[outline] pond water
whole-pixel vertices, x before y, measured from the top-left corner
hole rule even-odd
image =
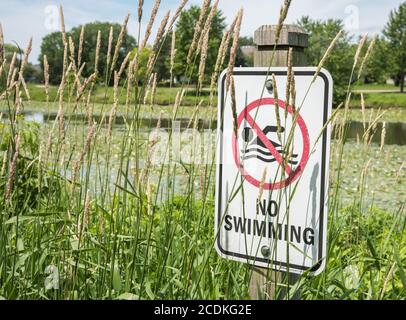
[[[385,144],[390,145],[398,145],[402,146],[406,145],[406,122],[386,122],[385,125]],[[348,129],[348,138],[353,139],[361,138],[364,133],[364,126],[362,122],[354,121],[350,121]],[[381,138],[383,127],[383,123],[378,123],[375,129],[375,133],[372,139],[372,143],[381,143]]]
[[[385,127],[386,132],[384,150],[380,147],[383,123],[378,123],[375,128],[371,145],[367,149],[360,141],[364,132],[363,122],[351,121],[348,127],[348,136],[349,140],[345,146],[340,187],[343,205],[353,204],[359,197],[359,185],[362,173],[367,166],[368,173],[365,188],[363,203],[365,207],[373,205],[386,210],[395,211],[406,201],[406,123],[400,122],[386,122]],[[125,131],[124,118],[118,115],[113,135],[113,141],[109,147],[112,155],[111,165],[106,169],[106,140],[107,133],[101,132],[99,139],[95,144],[97,156],[90,169],[90,175],[93,184],[92,188],[98,193],[102,187],[97,181],[103,180],[101,174],[108,175],[112,187],[116,181],[118,170],[118,160],[120,152],[122,138]],[[186,167],[179,164],[176,169],[175,173],[164,174],[164,178],[159,184],[162,190],[158,190],[158,196],[163,202],[167,197],[166,190],[174,188],[176,194],[187,194],[189,176]],[[71,124],[67,134],[68,147],[80,152],[86,135],[86,117],[81,115],[70,118]],[[141,167],[145,164],[148,152],[148,138],[152,128],[155,128],[157,120],[143,120],[139,147]],[[52,122],[56,118],[56,114],[45,115],[43,112],[25,113],[25,121],[34,121],[41,124],[41,129],[45,142]],[[333,140],[332,144],[330,180],[333,186],[336,174],[337,160],[336,152],[338,148],[337,140]],[[151,183],[157,183],[159,178],[159,165],[151,173]],[[201,192],[201,183],[198,173],[193,182],[196,192]],[[207,129],[210,125],[209,121],[199,121],[199,129]],[[189,122],[188,118],[179,122],[180,128],[186,128]],[[169,128],[172,124],[167,120],[162,120],[162,128]],[[135,163],[130,163],[130,171],[135,172]],[[66,170],[63,174],[70,178],[70,171]],[[102,120],[97,115],[94,120]],[[211,188],[215,187],[212,179]]]
[[[385,122],[385,128],[386,132],[385,137],[385,144],[390,145],[398,145],[402,146],[406,145],[406,122]],[[48,121],[54,121],[57,115],[55,112],[47,115],[45,113],[37,112],[27,112],[25,115],[25,121],[34,121],[42,124]],[[348,139],[354,139],[356,140],[362,137],[364,133],[364,123],[357,121],[350,121],[349,123],[347,135]],[[372,142],[380,144],[383,125],[382,121],[376,125]],[[141,119],[141,127],[150,128],[155,128],[158,119]],[[201,129],[206,129],[211,126],[216,127],[216,123],[209,124],[211,122],[204,120],[200,120],[198,126]],[[69,117],[71,121],[82,122],[86,122],[86,115],[74,115]],[[123,116],[117,116],[115,121],[116,125],[122,125],[126,122]],[[162,128],[169,128],[171,120],[165,119],[161,119]],[[186,128],[189,123],[189,119],[182,119],[180,123],[181,128]],[[94,116],[94,121],[101,121],[102,117],[100,116]],[[335,135],[333,130],[332,136],[334,139]]]

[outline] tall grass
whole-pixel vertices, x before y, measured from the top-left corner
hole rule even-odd
[[[142,125],[141,111],[144,101],[149,105],[151,126],[162,130],[161,116],[154,105],[156,97],[156,75],[152,72],[164,39],[173,36],[172,28],[186,2],[181,0],[179,8],[173,17],[165,16],[157,35],[145,79],[136,79],[137,56],[118,67],[116,57],[124,32],[118,38],[109,40],[108,58],[109,70],[102,77],[114,79],[114,88],[105,88],[100,119],[93,116],[95,101],[99,102],[96,64],[95,74],[88,78],[80,76],[80,54],[75,54],[81,45],[68,42],[62,22],[62,35],[65,44],[64,77],[57,93],[50,100],[47,82],[45,88],[47,103],[60,111],[55,121],[41,126],[24,121],[21,110],[28,102],[20,92],[26,89],[21,70],[9,63],[1,67],[2,101],[8,108],[7,116],[0,124],[0,145],[2,164],[0,183],[0,296],[11,299],[247,299],[252,267],[222,259],[216,254],[213,246],[215,162],[187,164],[178,158],[182,146],[176,132],[176,121],[170,124],[167,145],[163,155],[173,161],[153,164],[159,136],[150,140]],[[361,142],[365,158],[364,170],[359,173],[359,191],[352,205],[344,207],[341,201],[340,187],[341,183],[340,170],[344,161],[346,138],[346,121],[350,111],[346,102],[346,112],[340,123],[339,138],[331,155],[339,160],[335,162],[329,225],[327,270],[315,279],[305,275],[290,289],[293,293],[299,289],[303,299],[404,299],[406,295],[405,261],[406,247],[404,204],[390,212],[385,212],[362,203],[368,174],[368,151],[374,131],[372,118]],[[205,1],[193,43],[186,75],[189,79],[194,72],[204,73],[206,48],[212,15]],[[241,10],[222,42],[210,92],[212,96],[220,66],[228,66],[231,91],[233,87],[232,71],[242,14]],[[193,105],[194,112],[188,122],[188,128],[198,128],[198,110],[204,108],[199,87]],[[147,45],[160,3],[156,1],[144,38],[138,37],[139,48]],[[181,108],[185,86],[178,89],[169,120],[177,120]],[[189,152],[193,159],[211,156],[196,149],[193,140]],[[78,113],[87,114],[87,123],[77,123],[74,116]],[[124,115],[124,125],[117,129],[116,117],[118,112]],[[143,15],[143,1],[139,1],[138,18],[140,28]],[[151,99],[145,99],[151,78]],[[29,43],[23,57],[25,62],[31,50]],[[231,60],[225,61],[226,51],[231,51]],[[285,283],[277,283],[277,289],[284,288]],[[125,30],[129,17],[122,23]],[[113,91],[111,101],[107,93]],[[210,127],[215,128],[213,118]]]

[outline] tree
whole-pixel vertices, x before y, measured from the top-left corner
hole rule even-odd
[[[15,52],[17,55],[16,57],[17,61],[17,65],[15,66],[19,65],[20,61],[21,61],[20,56],[21,58],[24,54],[24,50],[25,49],[19,48],[15,45],[6,43],[4,46],[4,48],[6,63],[10,64],[14,54]]]
[[[188,53],[193,39],[194,31],[195,33],[194,27],[197,23],[200,15],[200,8],[196,6],[191,6],[189,10],[183,11],[176,25],[176,47],[177,51],[174,70],[174,75],[178,77],[187,77],[192,76],[192,81],[196,82],[197,78],[196,66],[200,60],[200,55],[196,56],[195,71],[193,75],[185,73],[188,69],[187,59]],[[223,13],[218,9],[213,19],[210,31],[209,38],[208,54],[206,62],[206,75],[211,75],[213,72],[215,67],[218,51],[226,25],[224,21]]]
[[[157,74],[157,79],[159,82],[170,79],[170,61],[171,53],[172,37],[172,33],[170,33],[170,34],[164,37],[161,42],[159,48],[159,55],[154,66],[154,70]]]
[[[330,56],[325,63],[323,67],[327,69],[332,75],[334,82],[334,104],[339,104],[345,96],[350,77],[353,64],[354,50],[350,43],[350,37],[345,31],[344,34],[336,44]],[[343,22],[340,20],[328,19],[327,21],[313,20],[306,16],[301,18],[298,22],[299,25],[304,28],[309,35],[309,46],[305,51],[307,59],[308,65],[312,65],[317,66],[325,53],[331,42],[338,32],[343,29]]]
[[[143,48],[141,52],[138,57],[138,67],[136,76],[136,80],[141,83],[145,82],[143,81],[147,81],[150,79],[146,79],[147,72],[148,62],[153,52],[151,47],[147,46],[147,47]],[[134,58],[138,51],[138,48],[135,48],[132,53],[131,55],[131,59],[135,59]]]
[[[390,53],[394,59],[394,65],[395,81],[397,80],[400,85],[400,90],[403,94],[404,90],[406,71],[406,2],[402,2],[397,10],[393,10],[390,14],[388,23],[385,27],[383,32],[389,42]]]
[[[6,62],[5,67],[6,70],[9,70],[11,62],[13,58],[14,53],[16,53],[16,59],[14,64],[14,68],[19,69],[21,64],[21,61],[24,55],[24,49],[20,48],[13,44],[5,44],[4,49]],[[25,67],[24,72],[24,78],[26,82],[36,82],[40,81],[41,77],[37,68],[32,63],[28,62]]]
[[[113,41],[112,56],[113,54],[115,45],[121,29],[120,24],[113,24],[106,22],[96,22],[85,25],[84,41],[81,61],[86,63],[82,75],[86,77],[90,76],[94,71],[95,60],[96,52],[97,36],[99,29],[101,32],[101,44],[99,60],[99,76],[103,79],[107,71],[107,58],[108,46],[110,27],[113,27]],[[56,32],[48,35],[42,40],[40,59],[41,66],[43,71],[43,56],[47,55],[50,68],[50,83],[55,84],[60,83],[62,77],[63,63],[63,57],[64,49],[62,41],[62,36],[60,32]],[[136,47],[136,39],[126,33],[119,51],[119,56],[117,61],[116,68],[119,68],[126,55]],[[78,58],[79,42],[82,25],[72,29],[71,32],[67,33],[67,37],[71,36],[75,44],[75,57]]]
[[[49,64],[49,73],[50,77],[49,79],[51,84],[59,84],[62,78],[63,66],[63,59],[64,51],[61,33],[59,32],[54,32],[44,37],[42,41],[41,48],[40,59],[41,69],[44,70],[44,64],[43,59],[46,54]]]
[[[387,79],[393,76],[394,65],[394,61],[390,52],[389,44],[384,37],[378,37],[371,55],[368,60],[365,70],[363,80],[366,83],[378,83],[382,84],[386,83]],[[363,50],[362,56],[364,56],[369,45],[371,40],[368,40],[365,44]]]
[[[254,45],[254,41],[252,37],[240,37],[238,44],[239,47],[237,53],[235,64],[238,67],[252,67],[253,65],[253,51],[248,53],[243,52],[242,48],[245,47]]]

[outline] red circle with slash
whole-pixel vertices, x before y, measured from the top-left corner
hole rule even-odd
[[[304,120],[299,114],[297,118],[297,124],[300,130],[302,136],[303,144],[302,156],[298,166],[294,171],[287,163],[283,165],[284,158],[276,149],[259,127],[249,113],[253,110],[260,107],[276,107],[274,98],[264,98],[252,102],[241,112],[237,119],[238,127],[239,128],[244,120],[246,120],[258,137],[270,152],[282,168],[284,167],[287,174],[287,179],[273,183],[264,183],[263,188],[266,190],[274,190],[281,189],[286,187],[295,181],[301,176],[309,158],[310,148],[310,144],[308,130]],[[261,183],[259,180],[251,176],[245,169],[241,163],[237,146],[237,137],[233,133],[233,143],[232,143],[234,159],[236,164],[240,171],[247,181],[258,188],[260,187]],[[286,106],[285,102],[279,99],[278,101],[279,108],[285,110]],[[294,112],[292,107],[288,106],[287,111],[294,118]]]

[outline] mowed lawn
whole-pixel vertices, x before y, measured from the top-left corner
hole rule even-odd
[[[177,118],[189,119],[195,116],[199,119],[211,120],[217,118],[217,96],[215,91],[213,94],[212,103],[210,103],[210,89],[204,88],[198,95],[196,90],[193,86],[172,88],[164,87],[158,87],[153,105],[151,102],[151,91],[149,90],[144,104],[137,110],[139,118],[157,118],[162,117],[168,119],[173,118],[174,107],[176,96],[184,90],[184,95],[181,103],[176,112]],[[28,84],[30,99],[23,92],[23,104],[25,112],[57,113],[59,106],[57,94],[58,90],[58,86],[50,86],[49,91],[49,103],[46,103],[46,97],[44,85],[32,84]],[[92,97],[92,108],[95,115],[109,114],[114,102],[114,93],[112,87],[98,86]],[[68,90],[65,93],[65,113],[87,114],[86,105],[86,95],[84,95],[78,104]],[[126,107],[126,88],[120,87],[118,108],[117,113],[121,115],[127,114],[132,117],[135,110],[134,97],[131,98],[128,107]],[[7,101],[3,99],[0,103],[0,112],[8,111]]]
[[[352,107],[361,107],[361,96],[360,92],[365,91],[364,96],[365,103],[366,107],[377,108],[406,108],[406,93],[400,93],[400,88],[393,85],[383,84],[384,85],[376,84],[369,84],[365,85],[356,85],[354,88],[354,92],[351,104]]]
[[[392,84],[385,84],[371,83],[369,84],[355,84],[354,86],[354,90],[360,90],[358,91],[365,90],[375,90],[379,91],[381,90],[396,91],[400,91],[400,88]]]
[[[364,98],[366,107],[377,108],[406,108],[406,93],[365,93]],[[351,104],[352,107],[361,107],[361,99],[360,94],[354,94]]]
[[[194,86],[185,86],[183,87],[176,87],[172,88],[166,87],[158,87],[155,98],[155,104],[164,106],[173,105],[176,99],[177,94],[183,90],[185,91],[183,96],[182,105],[187,106],[195,106],[203,100],[203,105],[209,105],[210,97],[210,88],[205,88],[199,94]],[[92,97],[92,102],[99,104],[109,104],[113,103],[114,96],[113,87],[106,87],[101,85],[96,87],[95,93]],[[45,89],[43,85],[37,84],[29,84],[28,89],[32,101],[45,102],[46,100]],[[119,104],[125,104],[126,100],[126,87],[124,84],[119,87]],[[57,97],[58,87],[52,85],[49,89],[49,98],[51,102],[56,101]],[[151,91],[149,89],[147,98],[145,103],[149,104],[151,99]],[[217,97],[215,94],[213,101],[213,103],[217,104]],[[69,90],[66,93],[66,101],[69,94]],[[132,101],[134,101],[133,97]]]

